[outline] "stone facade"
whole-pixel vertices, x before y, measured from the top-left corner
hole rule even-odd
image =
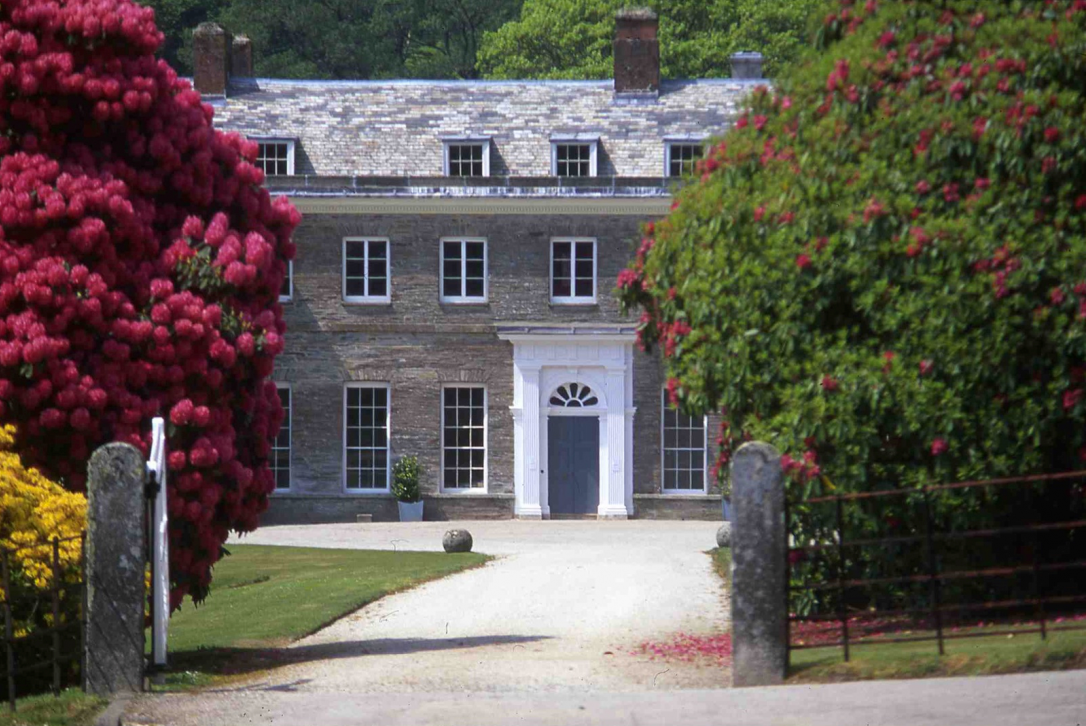
[[[288,325],[287,348],[277,363],[276,380],[290,385],[292,393],[292,467],[290,491],[277,492],[266,521],[350,521],[363,512],[378,520],[395,518],[395,505],[389,494],[345,494],[343,483],[344,385],[352,380],[390,383],[390,455],[418,455],[423,471],[421,488],[427,502],[426,519],[508,517],[513,514],[513,345],[496,337],[497,327],[524,321],[541,324],[629,323],[609,293],[616,276],[632,257],[643,219],[633,215],[382,215],[324,214],[307,216],[295,235],[298,252],[293,271],[293,300],[284,306]],[[441,389],[444,383],[482,383],[488,391],[487,493],[442,493],[439,486]],[[656,357],[639,352],[634,355],[634,494],[661,494],[661,367]],[[486,239],[489,268],[489,292],[486,304],[445,304],[439,300],[439,240],[457,235]],[[343,237],[386,237],[390,242],[391,302],[387,304],[352,304],[343,301],[342,273]],[[586,306],[550,304],[550,238],[564,236],[596,239],[598,304]],[[700,518],[719,516],[719,497],[669,495],[635,500],[646,516]]]

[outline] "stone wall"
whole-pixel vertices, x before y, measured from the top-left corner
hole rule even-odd
[[[344,384],[354,380],[391,384],[391,457],[413,454],[420,460],[427,519],[511,517],[513,509],[513,345],[497,338],[494,325],[525,321],[536,323],[626,323],[611,292],[618,273],[632,257],[641,221],[635,216],[421,215],[342,215],[308,215],[294,237],[299,250],[294,265],[293,301],[285,305],[288,327],[286,352],[278,359],[274,377],[292,388],[292,484],[289,492],[277,491],[264,523],[353,521],[358,514],[372,513],[374,520],[396,519],[395,501],[388,495],[345,493],[343,483]],[[444,384],[465,382],[484,384],[488,392],[487,493],[441,494],[441,391]],[[634,490],[640,494],[660,493],[662,368],[657,357],[638,352],[634,356]],[[439,299],[439,239],[451,236],[486,237],[489,268],[489,302],[469,305],[442,304]],[[391,245],[391,304],[351,304],[342,301],[342,239],[347,236],[387,237]],[[553,306],[549,301],[551,238],[561,236],[597,238],[597,305]],[[636,516],[695,518],[719,516],[719,497],[638,500]],[[715,424],[710,423],[709,442],[715,441]]]
[[[390,447],[393,459],[405,455],[417,455],[422,469],[420,488],[424,494],[437,493],[440,470],[441,389],[444,383],[469,382],[485,385],[488,393],[488,490],[492,493],[513,493],[512,388],[512,346],[492,334],[299,332],[289,331],[287,352],[277,361],[276,378],[292,385],[292,494],[337,494],[343,492],[344,387],[348,381],[371,381],[391,384]]]
[[[308,215],[294,236],[298,251],[294,264],[294,301],[285,307],[289,331],[340,330],[362,331],[403,330],[489,332],[493,323],[510,321],[557,322],[631,322],[620,314],[612,292],[618,274],[633,257],[642,219],[632,216],[549,215]],[[551,305],[549,295],[551,239],[555,237],[586,237],[598,239],[597,305]],[[385,237],[390,240],[391,304],[358,304],[342,302],[342,250],[344,237]],[[440,239],[450,237],[486,237],[489,272],[489,301],[482,304],[444,304],[440,302]]]

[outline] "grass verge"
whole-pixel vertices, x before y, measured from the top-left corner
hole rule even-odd
[[[235,676],[317,657],[314,653],[286,651],[283,646],[312,633],[367,604],[389,594],[485,563],[491,558],[477,553],[454,554],[425,552],[400,552],[241,545],[229,548],[232,554],[216,565],[213,589],[206,602],[197,608],[190,604],[172,617],[170,625],[170,672],[166,677],[166,689],[181,689],[210,685],[225,676]]]
[[[1058,631],[1049,633],[1045,641],[1035,634],[994,635],[945,641],[945,655],[938,656],[936,642],[865,644],[851,648],[850,661],[844,663],[841,647],[831,646],[790,651],[789,682],[836,682],[862,680],[965,676],[1086,668],[1086,631]],[[717,548],[709,551],[714,569],[726,587],[730,587],[730,549]],[[1005,626],[994,624],[979,628],[967,628],[962,631],[970,634],[1006,630]],[[926,631],[911,631],[900,635],[915,637],[935,635]]]
[[[730,548],[722,548],[718,547],[708,551],[711,558],[714,570],[721,579],[726,589],[730,589],[730,565],[731,559]]]
[[[0,726],[89,726],[94,723],[98,715],[107,704],[106,700],[85,694],[80,689],[68,689],[61,692],[58,697],[48,694],[32,696],[17,700],[17,710],[14,714],[9,711],[6,704],[0,704]]]
[[[945,656],[938,656],[936,642],[870,644],[851,648],[849,663],[843,662],[842,649],[836,646],[792,651],[790,657],[790,680],[797,682],[833,682],[859,680],[987,675],[1036,671],[1086,668],[1086,631],[1049,632],[1047,640],[1042,640],[1039,635],[997,635],[945,641]],[[905,637],[917,637],[934,633],[915,631]],[[1002,628],[996,625],[986,629],[997,631]]]

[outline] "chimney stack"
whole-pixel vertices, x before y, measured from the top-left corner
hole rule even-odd
[[[757,52],[739,52],[734,54],[730,57],[731,65],[731,77],[734,79],[763,79],[763,71],[762,70],[763,58],[762,54]]]
[[[660,61],[658,31],[658,16],[649,8],[630,8],[620,10],[616,15],[616,31],[614,41],[614,89],[616,93],[641,94],[658,94],[660,83]]]
[[[233,38],[232,45],[232,55],[230,67],[230,75],[243,78],[249,78],[253,77],[252,41],[248,36],[242,35],[238,35]]]
[[[194,88],[204,96],[225,96],[229,74],[231,55],[231,37],[220,25],[206,21],[197,27],[193,34]]]

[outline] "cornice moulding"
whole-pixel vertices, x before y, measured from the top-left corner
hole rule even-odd
[[[672,201],[670,197],[643,199],[517,199],[513,200],[491,199],[404,199],[356,198],[320,199],[294,196],[291,201],[302,214],[329,214],[470,215],[599,215],[662,216],[668,213]]]

